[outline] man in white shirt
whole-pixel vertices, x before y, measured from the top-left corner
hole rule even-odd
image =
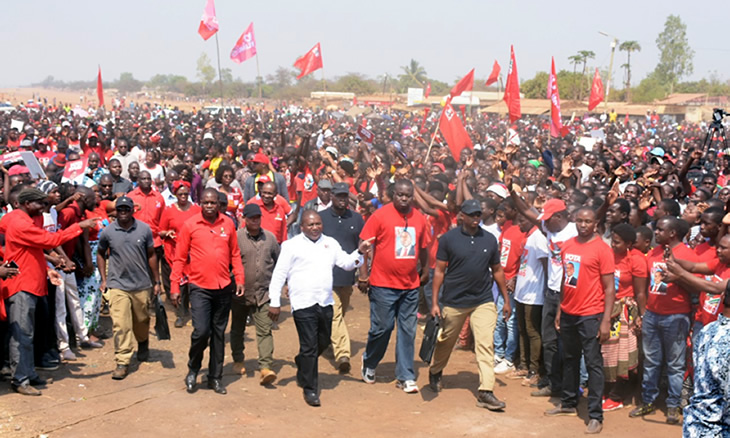
[[[302,233],[282,243],[280,255],[274,269],[269,289],[270,304],[269,317],[276,322],[280,313],[282,287],[287,283],[292,315],[298,332],[300,347],[299,353],[295,358],[297,369],[297,382],[302,387],[305,401],[309,406],[321,406],[318,394],[318,357],[330,344],[334,301],[332,292],[333,276],[333,266],[350,271],[363,264],[363,254],[370,250],[372,239],[361,242],[358,249],[350,254],[345,253],[336,240],[328,236],[322,235],[322,222],[318,213],[312,210],[306,210],[302,217]]]

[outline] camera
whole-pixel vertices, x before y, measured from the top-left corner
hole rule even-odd
[[[724,117],[730,115],[723,109],[719,108],[715,108],[714,110],[713,108],[713,116],[712,114],[713,123],[721,123]]]

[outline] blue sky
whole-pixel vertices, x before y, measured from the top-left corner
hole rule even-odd
[[[238,66],[228,58],[233,45],[250,22],[254,22],[261,72],[265,76],[280,66],[291,66],[295,59],[310,49],[317,42],[321,42],[326,77],[358,71],[372,77],[399,74],[412,57],[425,67],[429,76],[452,83],[476,66],[476,77],[485,79],[495,58],[506,70],[510,45],[514,43],[520,79],[531,79],[537,71],[549,71],[551,56],[555,56],[557,69],[572,69],[567,58],[580,50],[593,50],[597,56],[589,65],[608,68],[610,53],[610,39],[597,33],[601,30],[624,40],[638,40],[643,50],[632,55],[633,80],[642,78],[655,67],[658,57],[655,41],[668,14],[679,14],[688,29],[689,43],[695,51],[693,80],[716,72],[721,79],[729,80],[730,50],[724,40],[723,14],[711,12],[713,4],[673,1],[623,1],[600,2],[579,1],[365,1],[264,1],[216,0],[222,68],[231,68],[234,76],[252,82],[256,75],[255,59]],[[117,78],[121,72],[131,71],[137,79],[147,79],[157,73],[173,73],[195,78],[197,58],[205,51],[215,64],[215,38],[204,41],[196,32],[206,0],[163,0],[87,1],[3,1],[1,30],[3,66],[0,73],[0,87],[20,86],[43,80],[48,74],[63,80],[95,79],[97,64],[101,64],[105,79]],[[614,65],[614,86],[622,82],[626,54],[617,50]]]

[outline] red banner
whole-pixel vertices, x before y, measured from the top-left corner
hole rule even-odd
[[[373,144],[374,137],[373,133],[363,126],[361,125],[357,127],[356,136],[360,138],[363,141],[369,144]]]

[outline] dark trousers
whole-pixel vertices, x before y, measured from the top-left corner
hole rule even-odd
[[[53,296],[50,295],[37,298],[35,321],[35,332],[33,341],[34,349],[35,362],[39,364],[46,363],[50,360],[55,359],[59,359],[56,347],[57,339],[54,326],[55,318],[55,292]],[[56,288],[50,286],[49,291]]]
[[[563,407],[576,408],[579,400],[580,370],[581,353],[583,354],[588,374],[588,406],[589,418],[603,422],[602,400],[604,383],[603,362],[600,343],[598,337],[600,322],[602,315],[580,316],[567,314],[562,312],[560,322],[560,335],[563,345],[564,353],[562,391],[561,403]]]
[[[164,288],[165,294],[169,302],[170,296],[170,285],[171,267],[166,259],[164,254],[164,250],[162,246],[155,248],[158,259],[161,272],[160,279]]]
[[[191,343],[188,366],[189,370],[196,373],[200,371],[204,353],[210,339],[208,375],[208,380],[221,379],[223,368],[225,343],[224,338],[225,329],[228,323],[230,308],[235,284],[232,283],[222,289],[212,290],[202,288],[190,283],[190,297],[193,331],[191,337]]]
[[[175,311],[176,316],[182,318],[189,313],[190,305],[190,289],[189,284],[185,284],[180,286],[180,302]]]
[[[316,304],[308,308],[295,310],[293,316],[299,338],[300,348],[299,353],[295,358],[297,368],[297,383],[306,391],[318,391],[318,357],[330,346],[333,309],[332,305],[324,307]]]
[[[21,385],[36,377],[33,344],[35,324],[36,308],[38,297],[27,292],[20,291],[8,298],[6,302],[10,335],[9,348],[10,367],[13,373],[12,380],[12,385]]]
[[[542,344],[540,331],[542,327],[542,305],[532,305],[516,302],[516,310],[517,314],[520,356],[520,365],[531,372],[538,373],[542,372]]]
[[[560,338],[554,324],[558,309],[560,305],[560,296],[559,291],[553,291],[548,289],[545,294],[544,304],[542,310],[542,330],[543,358],[546,375],[548,376],[550,387],[553,392],[557,392],[561,390],[562,375],[562,359],[560,353]]]

